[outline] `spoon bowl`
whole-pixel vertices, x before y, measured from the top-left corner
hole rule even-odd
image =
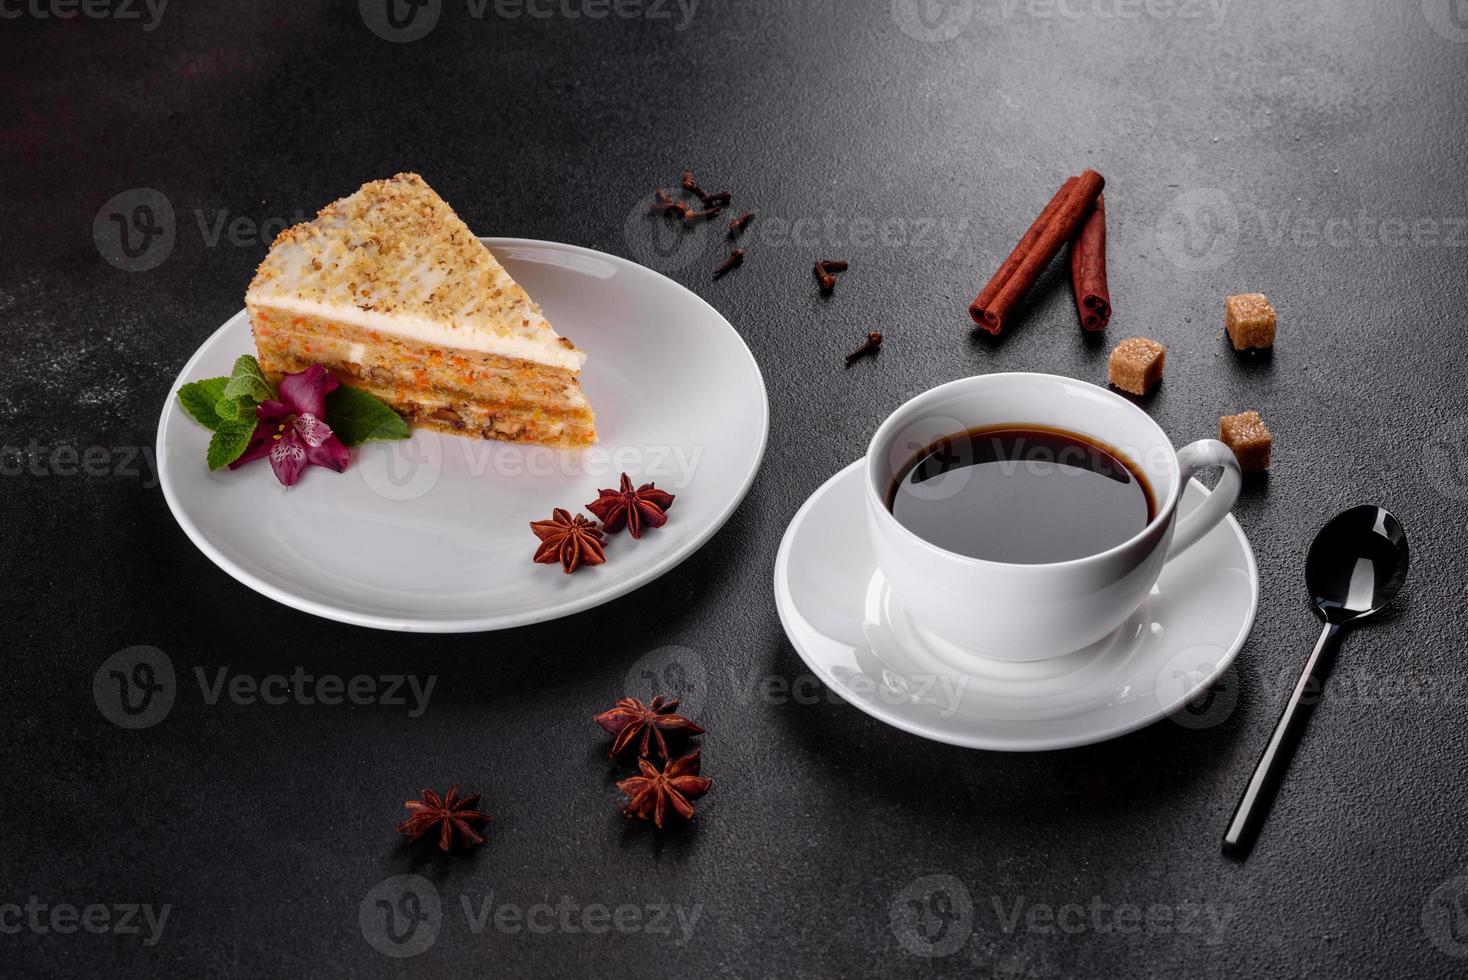
[[[1409,563],[1409,549],[1405,533],[1396,518],[1383,508],[1365,505],[1347,510],[1334,518],[1319,532],[1308,553],[1306,565],[1306,584],[1315,606],[1327,623],[1342,624],[1376,613],[1396,595],[1405,579]]]

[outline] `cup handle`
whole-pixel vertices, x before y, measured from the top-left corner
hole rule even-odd
[[[1178,453],[1180,472],[1179,501],[1188,482],[1197,472],[1210,467],[1223,467],[1223,473],[1217,484],[1200,507],[1184,519],[1178,522],[1168,555],[1168,561],[1194,545],[1228,515],[1237,499],[1242,481],[1240,466],[1233,452],[1226,444],[1214,439],[1204,439],[1185,446]]]

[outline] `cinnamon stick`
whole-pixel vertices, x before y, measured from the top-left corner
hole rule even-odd
[[[1081,230],[1072,247],[1071,256],[1071,271],[1073,290],[1082,327],[1086,330],[1099,332],[1105,330],[1111,314],[1111,308],[1107,278],[1105,243],[1106,237],[1104,195],[1098,195],[1093,209],[1082,225]]]
[[[1046,266],[1052,261],[1062,246],[1074,236],[1104,186],[1101,174],[1088,169],[1080,175],[1067,180],[1027,231],[1014,250],[970,306],[970,315],[979,327],[997,335],[1003,329],[1007,315],[1032,286]]]

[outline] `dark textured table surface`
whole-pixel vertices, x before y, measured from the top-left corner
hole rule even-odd
[[[1283,4],[1252,0],[936,0],[431,2],[390,22],[383,3],[0,0],[0,310],[3,575],[8,650],[0,734],[0,973],[35,975],[584,975],[1441,976],[1468,972],[1463,586],[1468,535],[1468,409],[1464,409],[1468,20],[1461,2]],[[671,575],[606,607],[536,628],[460,637],[389,635],[313,619],[246,590],[196,551],[173,520],[153,477],[155,421],[177,371],[210,331],[234,313],[274,230],[374,177],[421,171],[479,233],[572,242],[640,260],[704,295],[744,336],[764,371],[773,412],[769,453],[750,495],[718,537]],[[1032,756],[963,751],[888,729],[816,686],[779,627],[770,584],[777,543],[802,500],[861,450],[884,415],[925,387],[980,372],[1035,369],[1101,381],[1107,347],[1079,338],[1065,277],[1052,272],[1007,337],[975,338],[964,307],[1064,175],[1091,165],[1108,176],[1114,339],[1145,333],[1169,345],[1168,378],[1145,407],[1179,442],[1211,434],[1221,413],[1258,407],[1277,436],[1273,473],[1248,485],[1236,510],[1262,570],[1262,597],[1253,634],[1210,705],[1104,745]],[[1411,532],[1415,567],[1391,613],[1353,634],[1256,851],[1243,865],[1219,856],[1219,834],[1318,627],[1301,588],[1303,550],[1326,517],[1358,501],[1389,505]],[[623,820],[592,716],[651,669],[699,701],[712,794],[696,827],[660,836]],[[194,688],[195,668],[259,679],[293,672],[437,677],[429,708],[211,703]],[[760,213],[743,270],[713,282],[720,246],[698,237],[664,249],[643,217],[649,193],[689,166]],[[163,650],[182,679],[171,713],[152,728],[124,731],[99,712],[92,681],[104,659],[137,644]],[[393,834],[404,798],[457,780],[483,792],[494,819],[487,846],[450,860]],[[404,961],[358,908],[407,873],[430,880],[441,906],[436,937]],[[1225,294],[1266,291],[1282,315],[1273,357],[1240,360],[1221,334]],[[114,264],[116,225],[153,191],[174,216],[138,258]],[[833,301],[818,298],[809,264],[823,254],[853,261]],[[840,356],[874,327],[889,338],[880,356],[844,371]]]

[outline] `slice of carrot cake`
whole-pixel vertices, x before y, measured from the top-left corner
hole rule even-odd
[[[273,382],[319,362],[345,382],[376,394],[418,425],[487,438],[571,447],[595,443],[595,418],[578,380],[586,355],[552,328],[539,308],[445,202],[415,173],[364,184],[356,193],[324,208],[315,220],[281,232],[248,289],[246,300],[261,366]]]

